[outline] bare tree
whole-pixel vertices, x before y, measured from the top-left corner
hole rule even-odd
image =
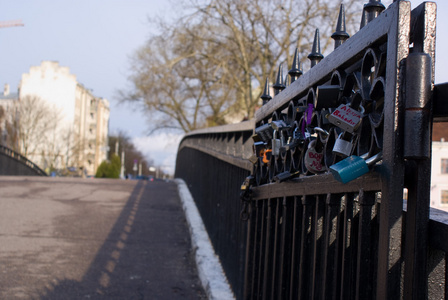
[[[303,65],[311,50],[315,31],[319,27],[322,53],[329,52],[333,43],[330,36],[335,29],[339,10],[339,4],[329,0],[261,0],[247,1],[225,0],[197,1],[192,0],[183,3],[186,13],[172,23],[160,22],[161,34],[153,37],[133,56],[130,80],[132,87],[130,92],[121,92],[121,99],[140,103],[151,115],[151,130],[162,128],[175,128],[187,132],[194,129],[252,117],[259,104],[259,98],[266,78],[273,79],[280,64],[285,64],[285,69],[291,65],[293,54],[298,47]],[[346,2],[346,13],[347,28],[353,32],[359,21],[362,9],[360,1],[350,0]]]
[[[109,159],[110,161],[113,154],[114,154],[121,158],[121,152],[124,151],[125,153],[125,157],[124,166],[127,174],[131,173],[132,175],[134,163],[136,160],[142,167],[142,175],[148,175],[149,170],[149,166],[153,165],[154,163],[152,159],[146,157],[136,148],[131,139],[127,134],[123,132],[119,132],[118,134],[110,136],[108,141],[109,149]],[[114,152],[118,150],[118,153]],[[118,146],[118,149],[115,148]]]
[[[19,152],[26,156],[31,155],[29,154],[39,155],[42,150],[44,144],[49,141],[49,132],[56,130],[57,126],[60,121],[60,113],[56,108],[52,107],[39,97],[27,95],[21,98],[16,104],[17,106],[18,118],[12,121],[16,129],[19,143]]]

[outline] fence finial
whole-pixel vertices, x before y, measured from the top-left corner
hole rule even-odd
[[[274,95],[276,95],[286,88],[283,77],[283,64],[280,64],[277,75],[276,83],[273,85],[274,91]]]
[[[334,49],[335,49],[344,43],[346,39],[347,39],[351,36],[346,32],[345,13],[345,9],[343,4],[341,4],[337,23],[336,30],[331,36],[331,38],[333,38],[335,42]]]
[[[362,18],[360,24],[360,29],[362,29],[366,24],[367,26],[368,20],[368,12],[363,8],[362,14]]]
[[[381,0],[369,0],[369,2],[365,4],[364,3],[363,14],[363,18],[367,18],[364,21],[364,25],[368,23],[377,17],[384,9],[385,11],[385,7],[381,2]]]
[[[312,52],[308,55],[308,59],[310,59],[311,63],[311,67],[315,66],[315,65],[321,61],[324,57],[320,52],[320,46],[319,29],[316,29],[314,39],[312,50]]]
[[[296,48],[295,52],[291,69],[288,71],[288,75],[289,73],[291,83],[292,83],[300,77],[303,73],[303,72],[300,65],[299,54],[299,50],[300,49]]]
[[[269,82],[268,78],[266,78],[266,80],[264,90],[262,96],[261,94],[261,98],[263,102],[262,104],[264,105],[269,102],[272,98],[270,95]]]

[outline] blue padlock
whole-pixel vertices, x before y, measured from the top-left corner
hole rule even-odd
[[[335,179],[343,183],[347,183],[369,172],[369,166],[371,166],[377,162],[382,159],[382,152],[379,153],[367,159],[368,153],[360,156],[353,155],[331,166],[330,167],[330,171],[333,175]]]

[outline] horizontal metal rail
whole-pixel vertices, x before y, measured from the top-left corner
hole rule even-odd
[[[253,164],[248,160],[253,153],[251,136],[253,132],[254,125],[254,121],[246,121],[244,122],[220,126],[193,131],[184,136],[179,145],[179,151],[186,147],[200,151],[217,158],[230,164],[249,171],[253,170]]]

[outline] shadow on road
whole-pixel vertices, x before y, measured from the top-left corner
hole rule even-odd
[[[73,280],[62,280],[49,287],[41,294],[40,299],[205,299],[205,295],[198,279],[190,246],[190,239],[183,212],[178,197],[175,183],[139,181],[136,185],[132,193],[104,243],[100,248],[90,266],[80,282]],[[101,214],[95,217],[101,218]]]

